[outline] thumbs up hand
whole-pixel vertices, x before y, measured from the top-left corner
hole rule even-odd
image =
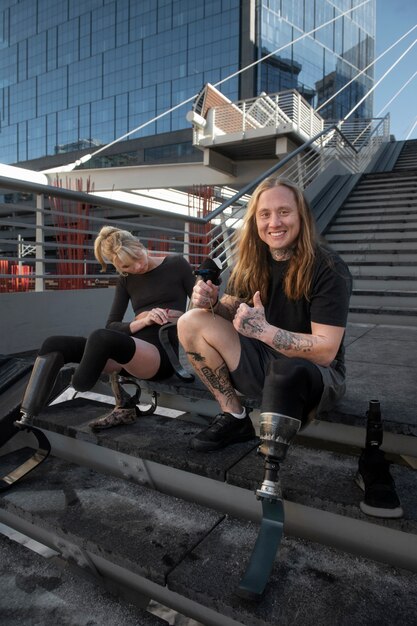
[[[253,308],[244,303],[240,303],[233,321],[234,328],[241,334],[250,338],[262,339],[262,335],[264,335],[269,325],[265,318],[265,311],[261,299],[259,291],[257,291],[253,297]]]

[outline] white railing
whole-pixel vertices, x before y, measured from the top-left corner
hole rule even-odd
[[[131,231],[138,235],[149,250],[156,255],[180,253],[187,257],[193,266],[198,266],[207,255],[221,257],[225,270],[232,261],[232,245],[233,235],[245,212],[248,195],[263,178],[273,173],[285,176],[305,190],[334,160],[339,161],[347,172],[356,173],[364,170],[383,142],[389,141],[389,116],[384,118],[333,126],[318,133],[268,171],[233,196],[228,189],[227,200],[204,217],[177,215],[160,217],[157,210],[138,208],[115,203],[100,197],[49,187],[41,194],[31,182],[21,182],[12,188],[0,179],[0,186],[9,190],[0,209],[0,291],[26,291],[31,290],[91,288],[114,284],[116,276],[113,270],[103,275],[94,258],[93,241],[102,225],[111,223]],[[44,201],[45,194],[49,200]]]
[[[205,125],[194,125],[194,145],[214,143],[221,136],[238,134],[242,136],[250,134],[255,135],[257,131],[266,129],[273,133],[293,131],[299,134],[303,141],[319,133],[324,127],[324,120],[295,89],[270,95],[262,94],[255,98],[224,104],[210,108],[207,113]]]

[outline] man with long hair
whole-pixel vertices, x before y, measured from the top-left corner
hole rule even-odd
[[[189,443],[194,449],[204,451],[215,450],[230,444],[251,439],[255,433],[250,417],[240,402],[238,392],[247,396],[262,397],[262,412],[273,412],[305,423],[310,410],[317,408],[317,413],[329,409],[345,392],[345,374],[343,341],[352,285],[350,272],[340,257],[318,241],[311,212],[302,192],[292,182],[270,176],[258,186],[251,198],[235,246],[235,263],[223,297],[219,300],[219,288],[210,281],[197,281],[192,294],[192,309],[178,320],[179,338],[197,374],[219,403],[221,411],[210,426],[195,436]]]

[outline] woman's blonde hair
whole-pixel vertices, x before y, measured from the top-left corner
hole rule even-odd
[[[256,220],[256,213],[260,196],[265,191],[280,186],[286,187],[294,194],[300,218],[300,229],[284,280],[283,285],[285,295],[290,299],[295,300],[304,297],[309,298],[317,241],[315,225],[310,208],[302,192],[295,184],[288,180],[274,176],[270,176],[262,182],[255,190],[248,204],[242,227],[236,235],[234,253],[237,260],[229,279],[228,288],[232,293],[248,302],[252,300],[253,294],[259,290],[263,304],[267,302],[270,273],[270,256],[269,247],[259,238]]]
[[[101,271],[105,272],[107,263],[112,263],[118,272],[122,273],[119,268],[121,265],[129,263],[133,259],[140,258],[146,250],[144,246],[137,237],[133,235],[128,231],[111,226],[104,226],[101,229],[94,242],[94,253],[96,258],[101,265]]]

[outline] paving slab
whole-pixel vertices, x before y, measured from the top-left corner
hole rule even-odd
[[[94,433],[87,424],[113,408],[109,405],[84,398],[76,399],[47,407],[34,421],[36,425],[67,436],[131,455],[218,480],[224,481],[228,469],[254,448],[257,444],[257,440],[237,444],[227,449],[204,455],[189,448],[188,441],[203,428],[200,424],[196,424],[186,420],[174,419],[156,414],[149,416],[139,417],[133,425],[121,426]]]
[[[164,586],[168,572],[178,564],[191,549],[222,519],[222,515],[210,509],[169,496],[128,481],[99,473],[50,456],[45,463],[25,478],[17,488],[4,492],[0,498],[0,508],[44,529],[65,541],[74,543],[79,548],[100,556],[125,568]],[[14,458],[12,452],[6,459],[0,458],[0,466]]]
[[[187,593],[189,597],[216,610],[246,626],[377,626],[411,625],[417,623],[417,574],[401,569],[397,569],[310,542],[284,537],[263,598],[259,603],[243,600],[236,595],[236,589],[244,573],[259,530],[256,524],[227,518],[200,544],[196,547],[168,577],[168,587],[179,593]]]
[[[392,464],[390,469],[404,510],[404,517],[400,519],[381,519],[367,516],[360,510],[359,505],[363,498],[363,491],[353,482],[358,466],[358,457],[326,450],[310,448],[294,444],[288,450],[286,461],[281,464],[280,475],[284,500],[344,516],[373,523],[417,535],[417,472],[412,468]],[[228,471],[227,481],[237,486],[255,491],[263,481],[263,459],[253,451]]]
[[[27,626],[102,626],[167,626],[168,622],[146,611],[116,598],[101,586],[76,575],[67,567],[60,566],[53,560],[44,557],[0,533],[0,583],[2,591],[0,595],[0,613],[2,626],[16,626],[20,624]]]
[[[417,436],[417,363],[415,356],[417,349],[417,327],[372,324],[348,323],[345,336],[346,356],[346,394],[332,410],[321,416],[324,421],[366,427],[366,414],[370,400],[376,399],[380,401],[384,429],[389,432],[406,435]]]

